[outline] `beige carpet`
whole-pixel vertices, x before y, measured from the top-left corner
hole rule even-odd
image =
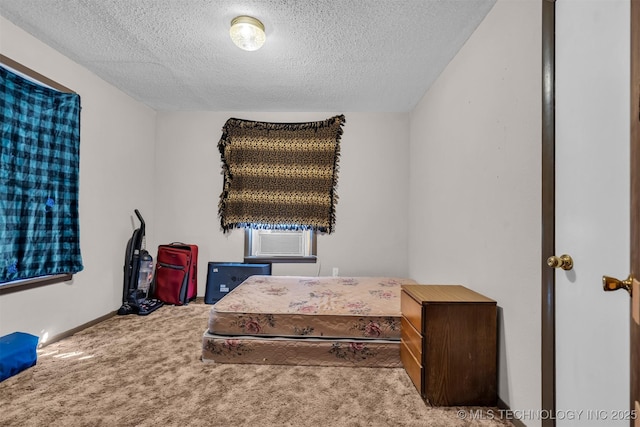
[[[0,426],[306,426],[493,426],[512,425],[505,421],[469,418],[490,418],[496,416],[477,416],[479,408],[430,408],[423,402],[403,369],[314,367],[254,365],[226,365],[201,362],[201,341],[211,305],[193,303],[183,307],[165,306],[148,316],[116,316],[39,350],[38,365],[0,383]]]

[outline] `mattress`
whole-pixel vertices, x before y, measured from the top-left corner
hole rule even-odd
[[[203,337],[202,360],[206,362],[244,364],[262,364],[285,365],[363,367],[396,368],[402,367],[400,356],[399,341],[377,340],[310,338],[291,338],[242,336],[234,337],[214,335],[206,332]]]
[[[400,322],[401,316],[400,301],[401,285],[415,283],[412,279],[381,277],[311,277],[289,276],[252,276],[211,307],[207,333],[212,335],[227,336],[330,338],[338,339],[353,338],[368,340],[400,340]]]

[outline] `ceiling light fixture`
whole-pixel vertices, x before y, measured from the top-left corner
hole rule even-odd
[[[264,44],[266,37],[264,30],[264,25],[258,19],[248,16],[238,16],[231,21],[230,35],[233,42],[241,49],[249,51],[254,51],[260,48]]]

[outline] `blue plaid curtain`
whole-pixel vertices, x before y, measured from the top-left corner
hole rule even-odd
[[[0,67],[0,213],[3,224],[0,228],[0,283],[54,274],[73,274],[83,269],[79,245],[79,221],[78,214],[80,97],[76,94],[59,92],[39,85]]]

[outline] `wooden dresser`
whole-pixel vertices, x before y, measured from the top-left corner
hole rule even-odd
[[[401,328],[401,358],[406,371],[425,401],[433,406],[495,406],[497,399],[497,309],[496,302],[480,294],[459,285],[403,285],[401,296],[402,321]]]

